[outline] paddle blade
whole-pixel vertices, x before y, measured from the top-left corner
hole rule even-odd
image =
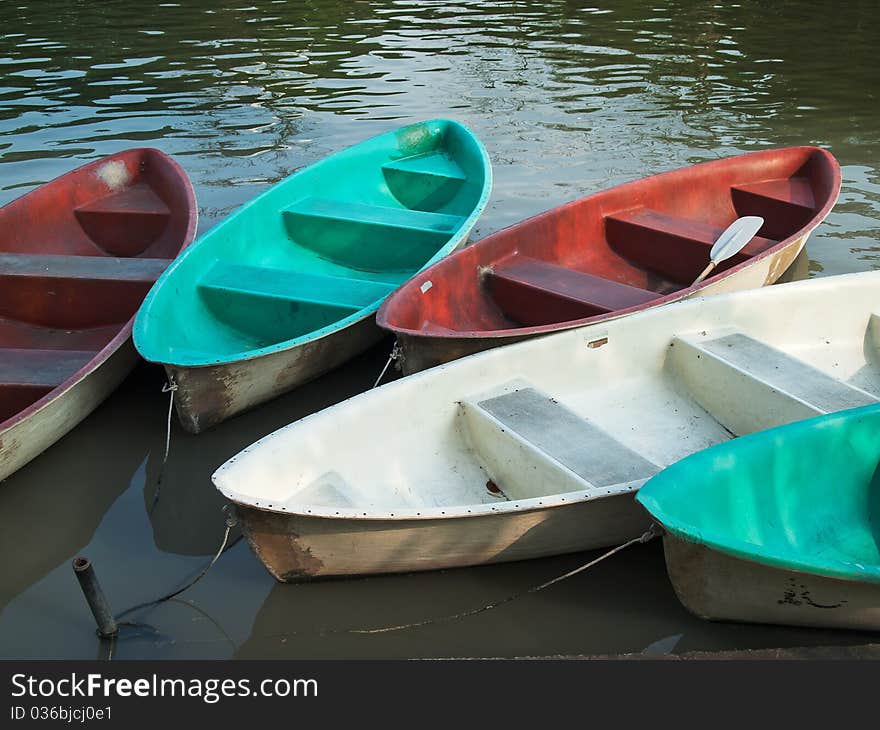
[[[722,232],[711,249],[710,258],[716,265],[740,252],[745,246],[758,232],[763,225],[764,219],[758,216],[746,216],[738,219]]]

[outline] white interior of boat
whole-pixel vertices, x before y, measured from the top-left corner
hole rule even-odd
[[[693,452],[736,436],[819,414],[874,403],[880,398],[880,271],[782,285],[693,300],[485,352],[393,382],[287,426],[240,452],[214,474],[215,485],[231,500],[263,509],[306,515],[368,519],[418,519],[534,509],[634,491],[655,472]]]

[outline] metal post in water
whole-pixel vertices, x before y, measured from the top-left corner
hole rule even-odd
[[[112,638],[118,634],[118,626],[105,596],[102,590],[90,561],[86,557],[78,556],[72,561],[73,569],[79,582],[87,602],[97,624],[97,633],[102,638]]]

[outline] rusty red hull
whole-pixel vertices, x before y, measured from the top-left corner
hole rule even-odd
[[[796,147],[753,153],[695,165],[632,182],[577,200],[500,231],[443,260],[415,276],[387,299],[377,314],[378,325],[395,333],[402,347],[404,371],[410,373],[472,353],[538,335],[593,323],[685,298],[774,283],[802,249],[809,233],[826,217],[838,197],[841,181],[840,166],[829,152],[813,147]],[[750,243],[697,287],[690,284],[709,262],[709,251],[717,235],[738,217],[758,214],[766,223]]]
[[[0,208],[0,391],[0,479],[5,478],[56,441],[92,411],[126,375],[137,359],[130,341],[132,318],[155,280],[182,248],[192,241],[197,227],[197,207],[191,184],[183,169],[167,155],[153,149],[133,149],[87,164]]]

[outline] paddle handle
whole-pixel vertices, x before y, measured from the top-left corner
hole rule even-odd
[[[693,282],[692,286],[696,285],[703,281],[712,271],[717,265],[715,261],[711,261],[707,266]]]

